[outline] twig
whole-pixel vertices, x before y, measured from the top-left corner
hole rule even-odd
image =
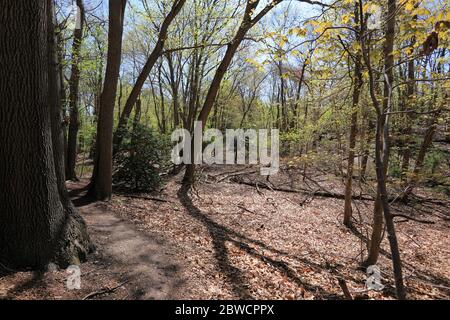
[[[112,293],[127,283],[131,281],[129,280],[127,280],[112,288],[105,288],[95,292],[93,292],[85,296],[82,300],[85,300],[90,299],[99,295],[107,294],[108,293]]]
[[[298,189],[282,188],[274,186],[274,187],[270,186],[265,183],[259,182],[248,182],[236,179],[231,180],[236,183],[251,186],[255,186],[260,194],[259,187],[273,191],[278,191],[290,193],[308,194],[308,195],[340,199],[345,199],[345,195],[337,193],[316,190]],[[361,200],[374,201],[374,199],[370,197],[364,197],[357,195],[353,195],[352,198],[356,200]]]
[[[393,218],[398,217],[402,217],[408,220],[412,220],[420,223],[429,224],[435,224],[435,222],[433,221],[417,219],[407,215],[401,214],[392,214],[392,216]]]
[[[353,298],[349,290],[345,280],[342,278],[338,278],[338,283],[342,290],[346,299],[351,300],[353,300]]]
[[[257,214],[255,212],[248,209],[243,206],[239,205],[237,205],[237,207],[247,212],[254,214]]]
[[[170,201],[163,199],[155,197],[145,196],[132,195],[124,194],[117,194],[124,197],[140,199],[155,201],[160,202],[169,203]]]
[[[240,171],[229,174],[224,176],[217,180],[218,183],[222,182],[222,181],[227,179],[233,177],[241,175],[256,173],[258,171],[254,170],[252,171],[243,171],[245,172]]]

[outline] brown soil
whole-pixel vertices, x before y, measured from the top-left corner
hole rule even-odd
[[[352,295],[357,298],[392,299],[394,295],[392,272],[388,243],[385,238],[379,263],[385,288],[382,292],[368,291],[365,286],[366,274],[358,268],[366,252],[367,237],[370,233],[372,202],[355,200],[355,230],[350,230],[341,225],[343,199],[317,195],[307,190],[342,193],[342,185],[338,179],[327,176],[315,176],[314,182],[303,179],[299,172],[283,171],[268,182],[254,173],[242,174],[236,170],[253,172],[254,168],[235,168],[226,166],[204,169],[201,180],[191,192],[180,188],[179,177],[172,178],[160,194],[130,195],[116,195],[110,203],[91,202],[81,191],[88,180],[69,184],[75,203],[85,218],[98,251],[82,267],[82,290],[67,290],[65,284],[67,274],[63,271],[42,273],[22,272],[3,272],[0,276],[0,299],[81,299],[90,294],[92,299],[230,299],[238,298],[261,299],[343,299],[344,295],[337,279],[344,279]],[[410,299],[450,299],[450,227],[448,206],[444,206],[440,203],[424,203],[419,206],[395,205],[393,210],[429,223],[397,218],[398,239],[404,264],[404,275]],[[273,190],[287,188],[304,191],[294,193]],[[422,190],[422,197],[430,195]]]

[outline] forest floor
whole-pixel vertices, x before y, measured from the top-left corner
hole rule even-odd
[[[378,266],[381,270],[382,291],[366,290],[366,273],[358,267],[367,253],[366,245],[370,230],[373,201],[359,199],[368,197],[362,188],[355,187],[354,216],[354,230],[342,226],[343,198],[342,181],[334,176],[318,172],[313,176],[304,176],[302,171],[294,168],[286,168],[268,180],[259,175],[257,168],[246,166],[214,166],[203,169],[194,189],[188,191],[181,188],[180,175],[170,178],[161,192],[149,194],[116,194],[110,203],[93,202],[82,193],[88,179],[68,184],[73,199],[86,221],[97,250],[81,268],[81,290],[66,290],[67,273],[63,270],[43,273],[29,272],[0,272],[0,299],[247,299],[345,299],[339,280],[343,280],[354,298],[363,299],[394,299],[394,292],[388,241],[384,238]],[[397,203],[393,205],[394,213],[406,216],[395,219],[404,267],[404,276],[410,299],[450,299],[450,212],[448,199],[425,189],[416,192],[420,197],[408,205]]]

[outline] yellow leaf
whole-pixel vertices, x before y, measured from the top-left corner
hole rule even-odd
[[[282,47],[288,42],[288,38],[285,36],[280,36],[280,39],[279,46]]]
[[[345,14],[342,18],[341,22],[344,24],[347,24],[350,20],[350,14]]]
[[[325,22],[320,22],[314,31],[314,32],[318,33],[322,33],[328,28],[332,26],[331,22],[329,22],[323,21]]]
[[[410,1],[408,1],[405,5],[405,9],[406,11],[410,11],[414,10],[414,3]]]
[[[296,27],[289,30],[289,32],[290,35],[296,35],[302,37],[304,37],[306,34],[306,30],[302,28]]]
[[[412,13],[415,15],[419,15],[420,16],[425,15],[429,15],[431,14],[429,10],[425,8],[419,8],[415,9]]]

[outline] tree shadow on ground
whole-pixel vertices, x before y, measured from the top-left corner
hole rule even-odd
[[[178,192],[178,197],[181,203],[186,209],[189,215],[202,223],[207,229],[213,243],[214,253],[220,272],[225,275],[232,287],[234,294],[241,299],[252,299],[254,298],[249,290],[245,277],[241,270],[233,266],[230,262],[226,242],[232,243],[244,251],[249,255],[260,260],[265,263],[270,265],[294,282],[300,287],[320,295],[324,299],[343,299],[343,296],[327,291],[321,287],[311,284],[298,276],[296,271],[291,268],[287,263],[261,254],[249,245],[250,244],[258,246],[273,253],[277,254],[288,255],[271,247],[260,241],[251,239],[214,221],[195,206],[189,194],[190,188],[183,185]],[[305,259],[299,259],[299,260],[315,269],[320,268],[325,269],[318,264],[313,263]]]
[[[5,298],[7,300],[15,299],[16,296],[33,288],[38,286],[42,288],[45,288],[45,284],[44,279],[45,272],[43,271],[34,271],[33,274],[32,278],[25,281],[17,285],[8,291]]]
[[[437,289],[446,296],[450,296],[450,280],[440,275],[434,274],[428,271],[419,269],[408,261],[404,260],[403,259],[402,263],[404,270],[411,273],[411,278],[415,278],[422,282],[431,286]],[[367,246],[369,242],[369,239],[354,226],[348,229]],[[391,253],[380,247],[380,254],[386,258],[390,260],[392,259]],[[395,291],[391,290],[390,292],[385,293],[395,298]],[[361,269],[365,269],[365,267],[361,266]]]
[[[69,193],[71,200],[75,207],[80,208],[78,207],[83,207],[91,204],[98,201],[93,196],[88,193],[87,189],[83,188],[84,189],[79,189],[71,190]]]

